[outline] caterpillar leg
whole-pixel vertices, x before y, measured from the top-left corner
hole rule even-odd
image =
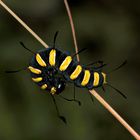
[[[55,97],[51,94],[51,96],[53,100],[57,113],[58,116],[60,120],[62,120],[66,125],[67,122],[65,118],[65,117],[60,115],[58,107],[56,103]]]

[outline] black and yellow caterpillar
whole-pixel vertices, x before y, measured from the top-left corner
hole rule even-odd
[[[53,95],[62,93],[63,92],[65,88],[67,83],[73,83],[77,87],[84,88],[88,88],[86,89],[91,90],[95,88],[102,87],[104,90],[104,85],[107,85],[113,88],[125,98],[127,97],[120,91],[111,85],[106,81],[106,75],[110,73],[110,72],[106,74],[102,71],[102,67],[106,65],[99,61],[92,63],[86,66],[81,65],[75,58],[75,57],[80,51],[72,56],[67,52],[64,52],[55,47],[55,40],[56,36],[55,34],[54,43],[54,47],[52,47],[36,52],[36,53],[30,50],[21,42],[20,43],[23,47],[29,51],[34,54],[28,67],[29,71],[30,69],[32,79],[37,85],[41,87],[41,89],[48,91],[51,95],[57,111],[58,117],[65,123],[67,122],[66,121],[65,117],[60,115],[59,112],[55,99]],[[80,101],[75,99],[75,91],[74,93],[74,98],[72,99],[68,99],[60,95],[62,98],[68,101],[74,101],[78,103],[80,106],[81,102]],[[6,71],[6,73],[13,73],[18,72],[22,70],[27,70],[27,66],[26,68],[18,70],[10,71]],[[118,67],[112,70],[111,72],[117,70],[127,63],[125,61]],[[98,63],[102,64],[98,67],[89,67],[89,65],[92,65],[97,63]]]
[[[69,55],[69,54],[58,49],[52,47],[35,53],[29,65],[28,69],[30,70],[32,78],[33,81],[43,89],[48,91],[52,94],[58,94],[62,92],[65,88],[67,82],[73,82],[75,86],[82,88],[86,88],[90,90],[94,88],[100,87],[107,83],[106,79],[106,75],[104,72],[97,70],[92,69],[87,67],[81,66],[77,60],[73,59],[73,57]]]

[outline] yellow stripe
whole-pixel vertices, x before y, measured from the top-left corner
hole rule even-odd
[[[41,74],[41,70],[34,68],[30,66],[28,68],[32,73],[37,74]]]
[[[49,62],[51,66],[55,66],[56,60],[56,50],[52,49],[50,52],[49,57]]]
[[[33,78],[31,79],[35,82],[39,82],[42,81],[42,77],[37,77],[39,78]]]
[[[106,74],[102,72],[103,77],[104,79],[103,78],[103,83],[106,84],[107,83],[106,78]]]
[[[99,82],[99,74],[96,72],[94,72],[94,79],[93,86],[98,86]]]
[[[41,86],[41,89],[45,90],[48,86],[46,85],[48,84],[45,84]]]
[[[75,79],[78,77],[82,70],[82,68],[79,64],[71,75],[70,78],[70,79],[74,80]]]
[[[91,75],[89,70],[85,70],[85,72],[83,80],[81,84],[83,86],[87,85],[90,79],[90,75]]]
[[[40,54],[37,54],[36,56],[36,60],[40,66],[45,67],[46,67],[46,65],[45,61],[41,58]]]
[[[54,87],[52,87],[50,92],[53,96],[56,92],[56,88]]]
[[[61,70],[59,71],[65,71],[71,62],[72,61],[72,57],[71,56],[67,56],[63,62],[62,63],[59,69]]]

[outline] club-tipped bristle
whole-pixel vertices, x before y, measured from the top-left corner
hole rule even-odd
[[[67,124],[66,118],[63,116],[59,116],[60,119],[66,124]]]
[[[81,106],[81,102],[79,100],[78,102],[79,106]]]
[[[126,59],[123,63],[116,68],[107,73],[108,74],[109,74],[120,69],[121,68],[125,65],[126,65],[127,61]]]
[[[109,86],[119,93],[123,98],[127,99],[127,96],[124,94],[119,90],[113,86],[107,83],[108,87]]]
[[[80,106],[82,105],[81,101],[73,99],[75,100],[72,101],[76,101],[74,102],[78,103],[79,107]]]
[[[25,46],[23,42],[19,41],[21,42],[19,42],[22,47],[28,51],[34,54],[34,52]]]
[[[9,73],[16,73],[21,71],[24,70],[24,69],[20,70],[12,70],[14,71],[10,70],[7,70],[4,72],[8,74]]]
[[[11,71],[7,70],[7,71],[4,72],[7,73],[15,73],[19,71]]]
[[[126,95],[125,95],[119,90],[115,88],[115,89],[121,96],[122,94],[122,98],[123,96],[126,100],[127,99]]]
[[[73,55],[73,57],[77,56],[78,55],[88,49],[86,48],[84,48],[78,51],[78,52]]]
[[[55,35],[54,36],[53,44],[53,48],[55,48],[56,40],[56,39],[58,35],[59,31],[56,31]]]

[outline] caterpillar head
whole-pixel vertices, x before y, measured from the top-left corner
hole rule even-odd
[[[54,95],[55,94],[61,94],[59,93],[63,92],[64,88],[65,90],[66,82],[60,78],[55,78],[55,81],[54,79],[53,85],[50,91],[50,93]]]

